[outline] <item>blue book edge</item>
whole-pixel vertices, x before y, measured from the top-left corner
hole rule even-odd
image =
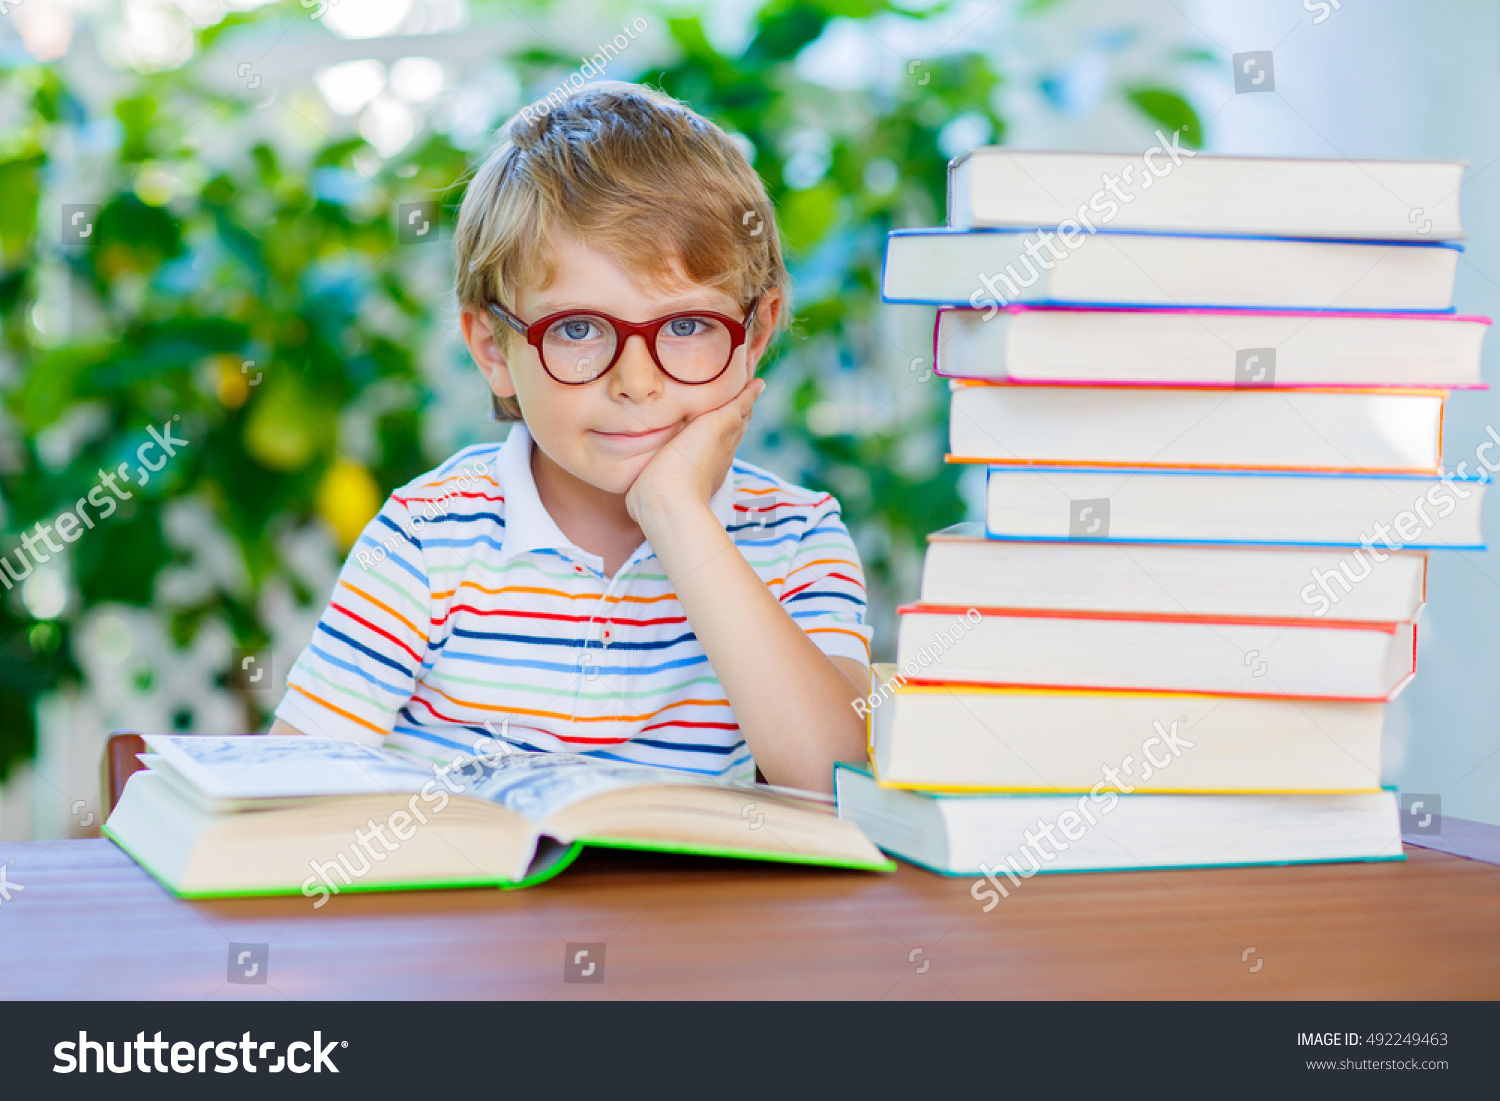
[[[1285,241],[1371,245],[1398,245],[1422,248],[1446,247],[1461,252],[1466,251],[1461,243],[1451,242],[1261,235],[1248,235],[1099,229],[1093,233],[1105,235],[1197,238],[1214,239]],[[1292,306],[1263,306],[1247,307],[1242,304],[1186,303],[1129,303],[1112,301],[1044,299],[1026,301],[1025,305],[1085,308],[1140,309],[1204,309],[1258,312],[1269,310],[1293,313],[1329,313],[1327,309]],[[1055,227],[1037,227],[1023,229],[993,228],[966,230],[943,227],[890,230],[887,238],[984,234],[1017,235],[1037,232],[1043,229],[1055,232]],[[880,279],[881,301],[888,304],[964,307],[973,306],[968,302],[957,303],[935,298],[896,298],[884,294],[890,252],[889,247],[883,255]],[[1454,315],[1457,307],[1451,306],[1442,310],[1366,309],[1345,309],[1336,311],[1354,316],[1362,314],[1398,314],[1416,317]]]
[[[1376,238],[1354,238],[1305,235],[1212,233],[1207,232],[1100,228],[1092,231],[1091,236],[1096,235],[1213,239],[1279,241],[1429,248],[1447,248],[1461,252],[1466,251],[1462,242],[1424,240]],[[906,237],[933,237],[995,235],[1011,236],[1058,231],[1059,226],[1050,224],[1024,227],[981,227],[969,229],[946,227],[913,227],[889,230],[887,238]]]
[[[999,475],[1040,473],[1067,474],[1081,473],[1118,475],[1124,477],[1155,475],[1199,477],[1303,477],[1308,478],[1401,480],[1440,484],[1450,481],[1487,486],[1492,480],[1487,472],[1461,475],[1449,470],[1440,475],[1350,472],[1280,471],[1255,471],[1212,469],[1059,466],[1054,465],[992,466],[986,467],[986,495],[990,478]],[[1355,542],[1230,539],[1168,539],[1143,537],[1093,539],[1085,537],[999,534],[990,529],[987,516],[983,523],[986,538],[996,541],[1056,543],[1078,542],[1100,544],[1129,543],[1152,545],[1260,546],[1359,549],[1363,544]],[[1486,551],[1487,545],[1482,542],[1475,544],[1408,543],[1401,550],[1420,551]]]

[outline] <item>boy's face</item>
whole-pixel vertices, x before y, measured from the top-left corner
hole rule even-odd
[[[573,477],[608,493],[625,494],[650,459],[694,417],[727,403],[747,385],[766,346],[781,304],[773,291],[762,298],[759,313],[763,323],[752,328],[722,375],[706,385],[686,385],[670,379],[657,367],[642,338],[630,337],[612,369],[590,384],[570,386],[556,382],[543,369],[536,350],[516,333],[505,354],[490,334],[489,317],[465,309],[462,322],[466,342],[496,395],[519,398],[528,430],[545,456]],[[705,310],[744,321],[742,306],[722,290],[679,278],[666,286],[640,286],[610,257],[573,238],[561,235],[556,247],[555,276],[549,287],[519,291],[517,301],[502,303],[527,324],[563,310],[595,311],[639,323],[682,311]]]

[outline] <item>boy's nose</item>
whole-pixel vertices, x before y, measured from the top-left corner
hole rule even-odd
[[[659,392],[664,385],[661,373],[657,367],[643,338],[639,336],[630,336],[621,352],[620,359],[609,376],[615,397],[624,397],[636,402],[643,401]]]

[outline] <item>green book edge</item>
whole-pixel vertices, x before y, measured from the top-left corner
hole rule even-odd
[[[695,855],[841,868],[846,869],[888,872],[896,870],[896,863],[887,857],[880,863],[838,860],[819,856],[789,853],[727,849],[709,846],[681,845],[647,841],[582,839],[579,844],[593,847],[665,852],[686,855]]]
[[[496,888],[504,890],[520,889],[542,883],[558,875],[574,862],[583,849],[583,842],[573,842],[564,853],[534,873],[518,881],[497,880],[489,878],[453,880],[385,881],[374,883],[357,882],[349,885],[339,884],[337,893],[437,889]],[[192,899],[289,896],[304,894],[300,886],[222,891],[186,892],[177,889],[156,869],[117,837],[106,823],[101,833],[128,855],[165,889],[178,897]]]
[[[586,846],[756,860],[861,870],[889,872],[896,870],[896,862],[888,858],[879,864],[834,860],[817,856],[725,849],[707,846],[682,846],[646,841],[580,839],[571,843],[563,854],[536,872],[518,881],[488,879],[365,883],[339,885],[338,893],[355,892],[490,888],[516,890],[540,884],[557,876],[574,862]],[[188,899],[295,896],[304,894],[300,886],[223,891],[185,892],[179,890],[114,834],[107,824],[102,829],[103,835],[120,848],[166,890],[178,897]]]
[[[1341,857],[1292,861],[1263,861],[1225,862],[1202,864],[1138,865],[1062,869],[1042,868],[1032,874],[1101,874],[1115,872],[1188,870],[1220,868],[1273,867],[1328,864],[1404,862],[1407,858],[1403,848],[1400,853],[1392,856],[1357,857]],[[1049,798],[1073,793],[958,793],[914,791],[906,793],[932,799],[961,798]],[[951,878],[985,877],[982,871],[947,870],[895,853],[900,860],[932,873]],[[835,774],[840,768],[875,780],[873,773],[867,768],[840,762],[835,764]],[[1387,784],[1382,790],[1394,792],[1398,789]],[[1128,798],[1123,792],[1119,798]]]
[[[1148,871],[1161,871],[1280,867],[1358,863],[1385,863],[1406,861],[1404,850],[1400,855],[1365,857],[1338,857],[1302,860],[1227,862],[1200,864],[1135,865],[1077,868],[1042,868],[1032,874],[1062,875],[1087,874],[1129,873]],[[899,859],[929,872],[949,878],[987,878],[984,873],[977,870],[945,870],[903,856]],[[991,870],[996,872],[1002,883],[1009,881],[997,868]]]

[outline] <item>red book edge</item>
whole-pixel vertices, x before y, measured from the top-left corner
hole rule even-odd
[[[924,614],[939,615],[965,615],[972,609],[983,617],[987,615],[1014,618],[1033,618],[1170,622],[1256,626],[1307,627],[1325,629],[1370,630],[1393,635],[1402,627],[1413,625],[1415,621],[1360,621],[1281,617],[1187,615],[1164,613],[1132,613],[1084,610],[1011,608],[949,605],[915,602],[897,607],[898,615]],[[1425,590],[1426,565],[1424,561],[1424,597]]]

